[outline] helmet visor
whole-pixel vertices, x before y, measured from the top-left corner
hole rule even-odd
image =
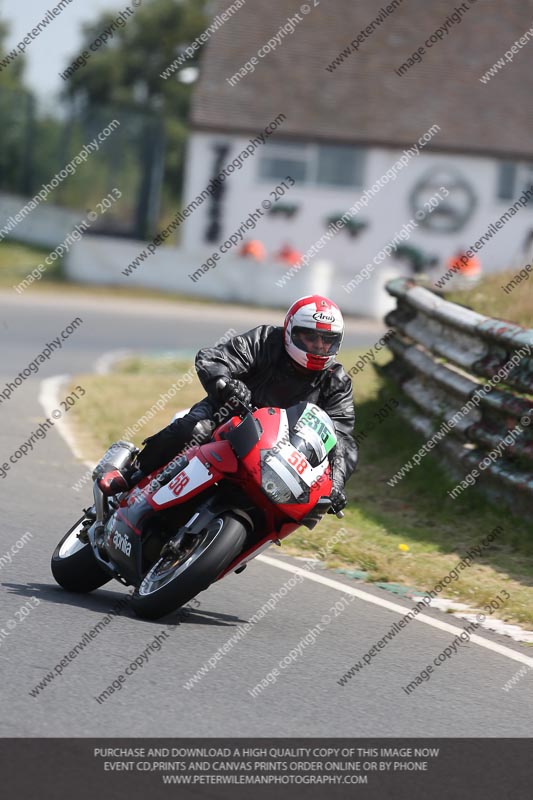
[[[315,355],[331,356],[338,352],[342,339],[342,334],[340,333],[297,326],[293,328],[291,335],[292,342],[301,350],[308,354]]]

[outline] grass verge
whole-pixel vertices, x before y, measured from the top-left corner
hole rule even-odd
[[[509,514],[508,510],[493,506],[472,487],[454,501],[445,494],[454,484],[440,466],[436,457],[429,456],[392,489],[386,482],[424,442],[392,412],[385,415],[383,409],[394,404],[396,388],[388,384],[368,365],[353,378],[357,417],[356,432],[361,439],[359,468],[348,484],[349,504],[343,521],[327,514],[313,532],[302,527],[283,542],[283,552],[292,555],[313,557],[342,526],[346,532],[330,553],[326,565],[366,571],[369,582],[397,583],[429,591],[450,572],[467,550],[499,525],[504,533],[452,583],[440,595],[481,609],[505,588],[511,597],[497,613],[498,618],[533,627],[533,538],[530,524]],[[111,442],[121,438],[125,429],[139,420],[163,392],[190,369],[191,363],[170,358],[150,360],[136,358],[125,361],[109,376],[80,375],[75,380],[86,388],[87,396],[70,411],[74,427],[87,457],[97,459]],[[165,409],[146,422],[134,440],[136,444],[168,423],[177,409],[188,407],[206,394],[196,378],[182,389]],[[358,356],[357,351],[345,351],[342,361],[349,368]],[[380,352],[377,362],[385,363],[390,356]]]
[[[35,268],[44,261],[48,254],[45,249],[3,240],[0,244],[0,287],[11,288],[19,284]],[[61,276],[61,265],[57,262],[52,266],[48,268],[45,275],[48,282],[56,284]]]
[[[466,291],[454,291],[446,294],[446,299],[452,302],[459,303],[487,316],[510,321],[528,328],[533,327],[533,273],[523,269],[517,269],[487,276],[475,287]],[[512,285],[508,284],[513,281]]]

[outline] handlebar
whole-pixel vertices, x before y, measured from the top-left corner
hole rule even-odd
[[[223,391],[228,382],[225,378],[219,378],[215,385],[215,390],[219,396]],[[249,406],[240,399],[236,398],[238,403],[245,409],[247,413],[251,413],[258,409],[253,406]],[[344,513],[342,510],[335,513],[336,517],[340,519],[344,518]]]
[[[223,391],[228,382],[225,378],[219,378],[214,386],[218,396]],[[253,406],[249,406],[238,398],[233,398],[244,408],[247,413],[251,413],[257,410],[257,407]]]
[[[340,511],[335,512],[335,516],[340,519],[341,519],[345,516],[343,510],[338,510]],[[331,503],[330,499],[329,497],[325,497],[320,499],[324,501],[324,502],[328,502]],[[330,507],[327,513],[332,513],[331,509],[331,505],[330,503]]]

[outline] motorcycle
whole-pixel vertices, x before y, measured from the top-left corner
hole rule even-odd
[[[301,402],[287,409],[268,407],[257,409],[244,406],[214,430],[210,442],[192,445],[167,464],[151,473],[129,490],[108,499],[97,483],[107,472],[132,465],[139,450],[132,443],[120,441],[110,447],[92,473],[94,503],[58,543],[51,560],[52,573],[57,583],[70,592],[91,592],[113,579],[134,589],[129,602],[139,617],[155,620],[175,610],[231,572],[241,573],[250,561],[273,544],[277,545],[302,524],[311,530],[330,507],[331,471],[329,459],[337,440],[332,419],[315,404]]]

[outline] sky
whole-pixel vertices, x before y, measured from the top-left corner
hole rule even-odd
[[[119,11],[127,7],[129,1],[132,8],[131,0],[72,0],[71,4],[64,7],[60,15],[34,39],[25,51],[26,60],[25,83],[35,91],[44,105],[50,103],[65,84],[59,75],[77,56],[81,48],[81,26],[83,22],[94,20],[104,11]],[[47,11],[57,5],[58,0],[0,0],[0,19],[8,22],[10,29],[7,45],[8,50],[14,49],[29,31],[46,16]]]

